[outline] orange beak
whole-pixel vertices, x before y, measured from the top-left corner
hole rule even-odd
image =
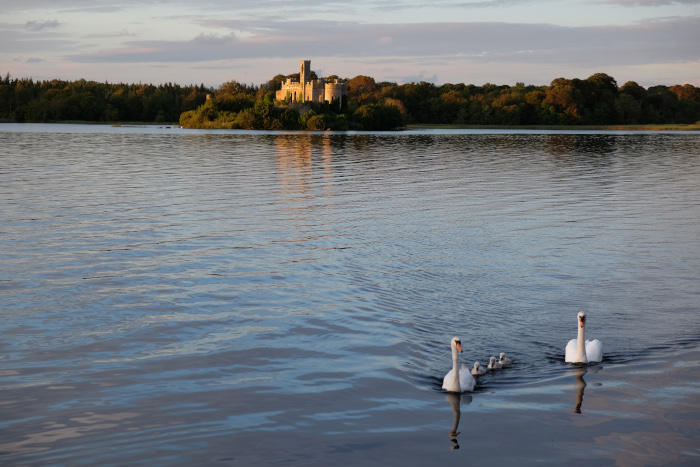
[[[580,327],[584,327],[584,321],[583,321],[579,319],[579,321]]]
[[[460,352],[461,354],[462,352],[462,347],[460,343],[456,343],[456,346]]]

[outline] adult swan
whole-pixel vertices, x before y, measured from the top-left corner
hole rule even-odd
[[[585,340],[585,331],[586,315],[584,311],[578,312],[578,337],[569,341],[566,347],[565,354],[565,362],[576,363],[601,362],[603,353],[602,344],[598,339],[591,340]]]
[[[476,382],[472,375],[467,367],[460,368],[459,363],[459,353],[462,353],[461,341],[459,337],[453,337],[451,343],[453,366],[452,370],[448,372],[444,379],[442,388],[449,392],[461,393],[467,391],[473,391]]]

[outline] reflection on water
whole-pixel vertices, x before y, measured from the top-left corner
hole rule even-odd
[[[98,414],[90,412],[75,415],[70,421],[72,426],[52,421],[43,422],[36,432],[32,433],[19,441],[5,442],[0,441],[0,458],[5,454],[11,453],[15,455],[37,453],[48,450],[50,446],[59,445],[69,439],[99,435],[100,432],[111,433],[127,429],[133,418],[138,417],[139,413],[132,413],[128,412],[112,414]]]
[[[569,333],[570,316],[582,307],[595,317],[595,336],[611,344],[609,361],[618,364],[697,342],[700,256],[700,158],[697,134],[566,134],[447,132],[368,134],[206,132],[98,127],[24,126],[42,131],[4,130],[0,124],[0,308],[2,315],[0,374],[2,461],[18,464],[151,462],[160,465],[193,464],[234,456],[243,464],[356,462],[402,445],[402,461],[434,461],[444,450],[445,404],[433,380],[444,373],[444,342],[457,333],[465,340],[465,361],[480,360],[505,347],[519,364],[510,371],[483,375],[469,410],[469,434],[487,446],[507,421],[545,411],[570,415],[571,379],[561,359],[561,338]],[[603,404],[617,405],[613,391],[606,401],[596,395],[594,367],[576,377],[579,411],[587,376],[586,420],[600,420]],[[555,380],[553,408],[522,395],[547,380]],[[450,444],[457,448],[461,408],[468,396],[447,397],[453,414]],[[509,417],[472,418],[486,400]],[[529,443],[496,450],[502,452],[542,448],[534,432]],[[617,420],[629,415],[609,408],[605,415]],[[279,452],[272,452],[267,434],[274,431]],[[427,431],[440,440],[427,442]]]
[[[461,394],[457,393],[451,393],[446,396],[446,399],[450,404],[453,414],[453,423],[449,433],[449,437],[453,444],[450,449],[459,449],[459,445],[457,437],[460,433],[458,431],[459,423],[461,415]]]
[[[452,426],[449,432],[449,438],[452,443],[451,449],[455,450],[460,448],[457,436],[461,433],[458,431],[461,415],[461,404],[469,405],[472,401],[472,396],[468,395],[463,395],[460,393],[450,393],[446,395],[446,399],[449,403],[453,414],[453,421]]]
[[[577,386],[576,397],[576,403],[574,407],[574,413],[581,413],[581,408],[583,400],[584,388],[586,387],[586,383],[583,377],[587,372],[587,369],[583,366],[577,366],[574,371],[575,373],[575,378]]]

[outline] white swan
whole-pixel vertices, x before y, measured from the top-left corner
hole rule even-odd
[[[506,355],[503,351],[501,354],[500,352],[500,358],[499,362],[501,363],[502,367],[506,367],[512,365],[512,360],[506,357]]]
[[[488,367],[489,370],[501,369],[502,365],[500,361],[496,361],[496,356],[491,356],[490,359]]]
[[[466,367],[459,368],[459,353],[462,352],[461,342],[459,337],[453,337],[451,343],[453,367],[444,378],[443,384],[442,388],[449,392],[453,392],[460,393],[466,391],[473,391],[476,383],[474,378]]]
[[[585,331],[586,313],[582,311],[578,313],[578,337],[569,341],[566,347],[565,354],[565,361],[573,363],[601,362],[603,353],[602,344],[598,339],[591,340],[585,340]]]
[[[470,371],[473,376],[478,376],[483,375],[487,372],[486,371],[485,369],[481,367],[479,362],[475,362],[474,364],[474,368]]]

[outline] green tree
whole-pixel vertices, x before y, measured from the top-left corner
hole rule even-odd
[[[365,130],[370,130],[383,131],[395,129],[404,125],[404,118],[397,106],[388,106],[377,104],[367,104],[358,108],[353,115],[353,120],[358,123],[362,124]]]
[[[621,92],[615,102],[615,111],[617,118],[617,123],[624,124],[635,124],[639,122],[642,114],[642,110],[641,103],[630,94]]]
[[[584,104],[586,108],[584,123],[591,124],[611,124],[615,122],[615,103],[618,93],[617,85],[615,79],[604,73],[596,73],[588,78],[583,82],[581,87],[584,99]]]
[[[675,123],[675,111],[678,104],[678,97],[665,86],[653,86],[648,89],[646,101],[647,105],[645,115],[654,118],[650,123]]]
[[[306,129],[313,131],[322,131],[328,129],[330,126],[330,120],[324,113],[319,115],[315,115],[310,118],[306,121]]]
[[[619,90],[620,93],[628,94],[641,103],[645,98],[647,94],[647,90],[635,82],[633,81],[627,81]]]
[[[15,91],[14,86],[7,84],[2,84],[0,87],[0,118],[8,119],[13,117],[13,109]]]

